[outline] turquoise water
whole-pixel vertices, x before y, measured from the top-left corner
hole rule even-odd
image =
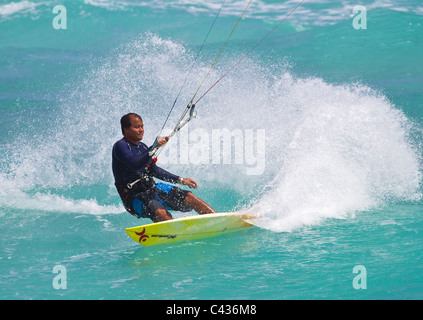
[[[226,236],[175,245],[144,248],[131,240],[123,229],[150,222],[125,213],[114,187],[111,169],[111,145],[121,137],[119,119],[125,112],[141,113],[146,126],[145,143],[151,144],[164,122],[168,112],[216,14],[222,1],[163,1],[107,0],[61,1],[66,8],[67,30],[56,30],[52,26],[54,1],[0,2],[0,90],[0,299],[423,299],[423,242],[422,163],[423,5],[418,1],[392,0],[382,2],[362,1],[367,10],[367,30],[353,28],[355,2],[307,1],[235,69],[213,88],[197,105],[198,116],[185,131],[174,137],[158,160],[164,168],[179,175],[192,177],[200,184],[195,193],[221,212],[249,208],[261,216],[254,228]],[[299,2],[253,1],[201,90],[202,94],[281,20]],[[169,119],[167,130],[172,127],[199,85],[247,2],[227,0]],[[221,128],[241,132],[241,150],[233,140],[229,160],[213,158],[213,133]],[[66,269],[66,288],[55,288],[55,277],[65,274],[52,273],[58,264]],[[248,142],[247,132],[253,132],[253,142]],[[366,272],[353,272],[357,266]]]

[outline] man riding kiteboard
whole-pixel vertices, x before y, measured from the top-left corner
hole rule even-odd
[[[169,137],[162,137],[156,140],[154,145],[149,147],[141,141],[144,134],[143,120],[138,114],[132,113],[128,113],[121,118],[121,126],[123,137],[113,145],[112,158],[112,167],[115,180],[115,185],[126,210],[138,218],[149,218],[154,222],[163,221],[173,219],[168,210],[172,210],[186,212],[193,209],[200,214],[215,213],[215,210],[206,203],[191,192],[166,183],[156,183],[153,179],[153,177],[175,184],[178,183],[196,189],[198,185],[192,178],[183,178],[173,174],[161,168],[155,164],[156,159],[153,156],[155,148],[160,147],[167,143]]]

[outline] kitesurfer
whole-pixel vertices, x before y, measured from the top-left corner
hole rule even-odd
[[[184,185],[194,189],[198,186],[195,180],[188,178],[183,178],[173,174],[157,166],[153,157],[152,152],[154,148],[162,146],[168,142],[169,137],[160,137],[153,146],[149,147],[141,141],[144,134],[144,127],[142,118],[137,113],[128,113],[121,118],[121,127],[123,138],[118,141],[113,145],[112,156],[112,168],[115,181],[115,185],[126,210],[138,218],[149,218],[154,222],[163,221],[173,219],[168,210],[187,212],[193,209],[200,214],[215,213],[215,210],[206,203],[191,192],[170,184],[162,183],[157,183],[152,179],[154,177],[167,182]]]

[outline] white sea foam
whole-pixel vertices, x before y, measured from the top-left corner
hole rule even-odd
[[[6,4],[0,5],[0,16],[3,18],[8,18],[8,17],[16,15],[34,14],[38,13],[37,8],[38,7],[49,4],[51,2],[36,2],[38,3],[27,1],[22,1],[18,2],[11,2]]]
[[[370,209],[390,202],[419,200],[421,196],[420,184],[421,172],[419,155],[409,138],[410,124],[402,112],[398,110],[385,98],[367,87],[354,85],[336,86],[325,83],[319,79],[293,80],[284,82],[283,86],[289,85],[292,96],[300,100],[296,111],[299,116],[280,125],[291,127],[291,141],[286,147],[278,150],[284,160],[283,165],[272,182],[272,187],[252,208],[264,218],[258,221],[258,225],[277,231],[288,231],[301,226],[315,224],[326,218],[344,218],[358,211]]]
[[[353,7],[357,5],[357,2],[353,0],[331,3],[331,9],[321,5],[327,3],[327,1],[317,0],[303,2],[289,17],[290,21],[301,24],[306,23],[314,25],[331,25],[349,19],[353,16]],[[193,0],[152,0],[148,1],[128,0],[84,0],[87,4],[112,10],[121,9],[132,7],[143,6],[163,10],[173,9],[184,10],[191,14],[215,14],[221,6],[223,0],[205,0],[201,1]],[[264,0],[254,0],[250,5],[244,16],[247,18],[271,20],[277,21],[282,19],[297,6],[300,0],[283,2],[284,3],[270,3]],[[413,1],[406,1],[390,0],[380,1],[365,1],[360,4],[365,6],[367,10],[384,9],[395,11],[410,12],[421,14],[421,8],[417,7]],[[220,14],[222,16],[239,16],[246,6],[249,1],[239,0],[226,0]]]
[[[119,205],[100,205],[96,199],[74,199],[50,193],[37,192],[33,195],[15,185],[15,181],[2,177],[0,177],[0,184],[2,188],[0,192],[0,208],[11,208],[21,210],[31,210],[47,212],[64,213],[93,214],[92,215],[118,214],[124,211],[123,207]]]
[[[124,11],[139,7],[146,7],[158,10],[183,10],[193,15],[215,15],[221,6],[223,0],[153,0],[149,1],[129,0],[81,0],[85,5],[78,4],[77,0],[75,2],[82,15],[91,7],[95,7],[112,11]],[[299,30],[303,30],[306,25],[332,25],[353,18],[353,7],[358,4],[354,0],[332,3],[330,8],[321,5],[327,1],[316,0],[303,2],[290,16],[289,21]],[[262,19],[266,21],[278,21],[282,19],[295,8],[299,0],[280,3],[269,3],[264,0],[256,0],[251,3],[244,17],[248,19]],[[51,9],[55,5],[54,1],[33,2],[25,0],[0,5],[0,17],[5,20],[29,15],[36,20],[41,14],[51,14]],[[384,9],[388,10],[414,13],[419,15],[423,14],[422,8],[418,6],[412,1],[385,0],[387,1],[366,1],[360,4],[365,6],[366,10]],[[221,11],[220,16],[239,16],[246,6],[247,2],[242,0],[227,0]]]

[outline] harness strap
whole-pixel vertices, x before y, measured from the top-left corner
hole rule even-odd
[[[149,182],[149,180],[153,178],[150,177],[146,174],[145,174],[140,177],[140,178],[136,180],[131,183],[129,183],[125,186],[129,189],[132,189],[137,183],[144,180],[147,182]],[[148,170],[150,166],[155,165],[155,164],[157,161],[157,157],[156,157],[152,159],[152,160],[145,168],[146,172]]]

